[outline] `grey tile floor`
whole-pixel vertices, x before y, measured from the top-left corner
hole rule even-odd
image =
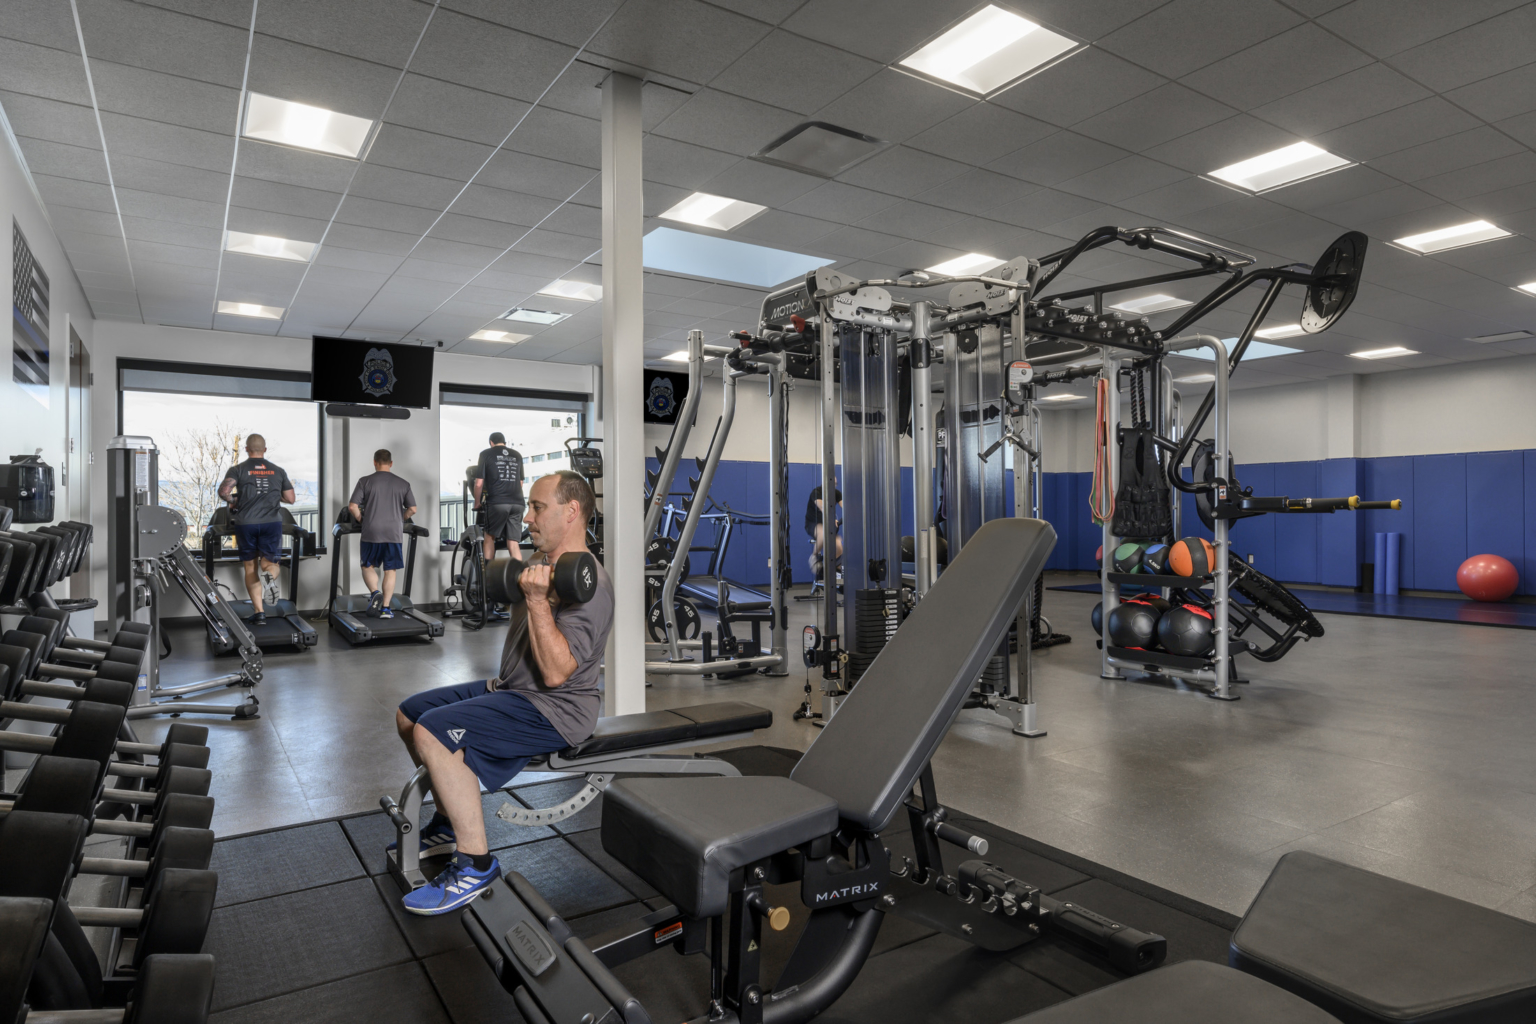
[[[1536,921],[1536,713],[1530,664],[1536,656],[1536,632],[1464,625],[1324,615],[1328,636],[1297,648],[1275,665],[1249,664],[1254,681],[1234,704],[1148,684],[1101,680],[1088,617],[1094,595],[1047,591],[1045,612],[1074,642],[1036,654],[1037,694],[1046,737],[1020,738],[987,711],[964,711],[934,762],[942,800],[1013,830],[1235,913],[1243,912],[1277,858],[1290,849],[1309,849]],[[391,726],[394,705],[413,691],[484,676],[502,640],[499,631],[467,632],[454,619],[440,642],[350,648],[321,625],[321,644],[309,653],[269,654],[259,721],[214,723],[216,828],[223,836],[374,808],[381,793],[398,790],[411,769]],[[657,676],[647,695],[651,709],[738,698],[774,709],[775,723],[758,742],[804,749],[818,730],[790,717],[802,696],[806,670],[796,664],[787,678],[726,681]],[[200,634],[186,630],[165,670],[170,681],[215,673]],[[796,602],[793,636],[816,606]],[[164,726],[151,719],[139,731],[151,738]]]

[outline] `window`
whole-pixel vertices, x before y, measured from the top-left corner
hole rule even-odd
[[[309,400],[308,373],[119,359],[119,433],[152,437],[159,448],[159,495],[161,503],[182,513],[189,523],[187,545],[200,549],[202,532],[221,503],[216,494],[228,468],[244,458],[245,438],[251,433],[263,434],[271,460],[285,469],[293,484],[297,500],[290,510],[301,527],[323,536],[320,523],[323,471],[320,409]]]
[[[454,547],[466,527],[466,510],[473,501],[472,477],[480,452],[489,446],[489,434],[499,432],[505,436],[508,446],[518,451],[524,458],[525,490],[539,477],[568,467],[565,442],[585,434],[585,409],[590,397],[584,394],[443,384],[440,393],[440,484],[439,528],[443,547]]]

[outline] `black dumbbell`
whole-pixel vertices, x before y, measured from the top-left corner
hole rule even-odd
[[[175,724],[164,742],[157,744],[140,743],[118,739],[126,714],[125,706],[81,700],[71,709],[35,709],[39,714],[53,712],[62,723],[55,737],[0,730],[0,749],[21,753],[46,754],[90,760],[102,765],[104,775],[110,765],[113,774],[136,775],[155,771],[145,766],[122,766],[138,770],[118,772],[113,757],[158,756],[163,762],[178,744],[206,747],[207,727]]]
[[[590,552],[565,552],[554,563],[552,574],[553,589],[559,598],[565,603],[585,603],[591,599],[597,589],[597,561]],[[521,604],[525,599],[525,595],[518,584],[518,577],[529,564],[511,556],[494,559],[485,569],[486,596],[493,602],[507,604]]]

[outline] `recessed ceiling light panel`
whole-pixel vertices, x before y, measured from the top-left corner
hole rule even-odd
[[[1306,333],[1298,323],[1262,329],[1255,332],[1255,336],[1263,339],[1274,340],[1299,336]]]
[[[1079,43],[998,6],[988,4],[898,63],[900,67],[984,97],[993,94],[1054,62],[1078,48]]]
[[[832,262],[826,258],[777,249],[720,237],[659,226],[647,234],[643,241],[643,261],[646,268],[713,280],[763,287],[772,287]]]
[[[1042,397],[1037,401],[1044,402],[1064,402],[1080,400],[1086,397],[1081,395],[1073,394],[1060,394]]]
[[[1196,374],[1183,377],[1175,378],[1175,383],[1187,383],[1192,384],[1213,382],[1215,379],[1215,374],[1206,373],[1202,374]]]
[[[696,192],[659,215],[659,218],[722,231],[732,230],[766,210],[765,206],[702,192]]]
[[[980,274],[1001,265],[1003,261],[987,255],[972,252],[927,268],[927,272],[949,276],[969,275]]]
[[[1402,346],[1391,346],[1382,348],[1362,351],[1351,353],[1352,357],[1370,360],[1385,359],[1417,354],[1418,352]]]
[[[468,339],[512,344],[516,344],[528,339],[531,335],[518,334],[504,331],[488,329],[482,329],[471,334]]]
[[[888,147],[891,143],[828,123],[812,121],[800,124],[776,139],[752,156],[756,159],[823,177],[831,178]]]
[[[277,237],[236,231],[226,231],[226,250],[231,252],[307,263],[313,255],[316,244]]]
[[[565,279],[558,279],[538,290],[538,294],[553,296],[589,302],[601,301],[603,293],[601,285]]]
[[[253,318],[281,320],[286,310],[282,307],[275,307],[252,303],[220,300],[217,304],[217,313]]]
[[[1536,281],[1534,281],[1516,286],[1515,291],[1516,290],[1529,294],[1536,295]]]
[[[1282,187],[1353,165],[1351,161],[1328,152],[1312,144],[1303,142],[1272,151],[1210,172],[1211,177],[1249,192],[1260,193]]]
[[[1131,313],[1141,316],[1194,305],[1192,301],[1158,293],[1111,304],[1110,309]]]
[[[373,121],[313,106],[255,93],[249,93],[241,132],[246,138],[356,159],[366,143],[374,125]]]
[[[506,312],[500,319],[523,323],[528,323],[546,326],[557,324],[570,317],[568,313],[539,310],[517,307]]]
[[[1251,340],[1243,358],[1245,363],[1254,360],[1296,353],[1303,350],[1261,341]],[[1178,355],[1205,361],[1212,361],[1213,357],[1207,349],[1191,349],[1178,352]],[[1237,338],[1227,338],[1222,340],[1230,356],[1237,343]]]
[[[687,362],[689,359],[689,352],[685,350],[679,350],[662,357],[662,360],[676,362]]]
[[[1432,231],[1408,236],[1394,240],[1394,244],[1421,254],[1429,254],[1506,237],[1513,234],[1484,220],[1478,220]]]
[[[1484,344],[1488,343],[1505,342],[1529,339],[1534,336],[1531,331],[1521,330],[1466,338],[1467,341]]]

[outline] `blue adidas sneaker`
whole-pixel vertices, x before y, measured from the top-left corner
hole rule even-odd
[[[419,855],[424,858],[437,857],[456,853],[456,837],[450,823],[431,821],[419,834]],[[386,851],[392,852],[397,849],[398,842],[391,842],[386,847]]]
[[[490,868],[482,872],[475,869],[469,855],[456,854],[451,862],[435,880],[415,890],[403,898],[404,909],[414,914],[426,916],[442,915],[462,907],[497,880],[501,875],[499,863],[493,859]]]

